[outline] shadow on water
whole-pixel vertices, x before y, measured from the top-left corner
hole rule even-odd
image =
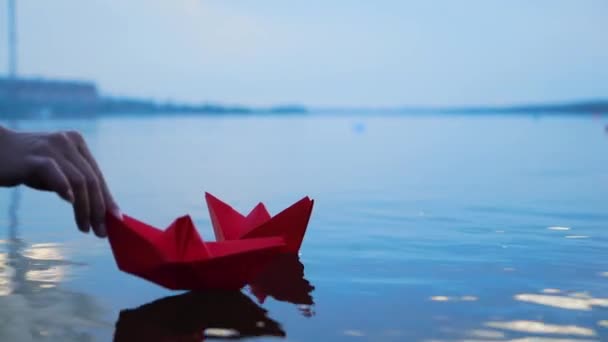
[[[188,292],[184,294],[162,298],[134,309],[124,309],[119,315],[113,340],[118,342],[139,340],[156,341],[200,341],[205,338],[220,338],[233,339],[268,336],[277,337],[285,337],[286,333],[280,323],[267,316],[267,311],[240,291],[225,292],[221,291],[206,291],[202,292]],[[312,306],[314,302],[311,292],[315,289],[304,277],[304,267],[298,256],[284,255],[275,260],[256,280],[248,286],[261,305],[269,297],[282,301],[298,305],[300,311],[307,317],[313,316]]]
[[[91,341],[92,335],[85,330],[105,325],[101,319],[102,310],[91,296],[85,294],[62,289],[59,285],[65,278],[74,264],[66,259],[62,245],[53,243],[28,244],[19,237],[19,206],[21,199],[21,188],[17,187],[11,190],[8,215],[9,219],[7,239],[0,242],[0,340],[15,341],[45,340],[54,341]]]
[[[251,283],[249,287],[252,293],[258,300],[260,304],[264,303],[267,297],[271,297],[278,301],[287,302],[298,305],[303,315],[309,317],[314,315],[313,307],[314,301],[311,293],[315,288],[304,276],[304,266],[300,261],[297,255],[284,254],[272,262],[255,281]]]
[[[113,341],[134,341],[138,340],[157,341],[200,341],[206,336],[217,338],[235,338],[265,336],[284,337],[285,333],[280,324],[267,316],[267,311],[259,306],[248,297],[240,292],[227,292],[212,291],[208,292],[190,292],[176,296],[166,297],[144,305],[136,309],[123,310],[119,316]]]

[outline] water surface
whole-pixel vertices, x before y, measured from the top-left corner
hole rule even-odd
[[[202,339],[203,333],[212,336],[239,334],[261,340],[316,341],[474,341],[533,340],[541,336],[551,341],[608,341],[608,136],[603,118],[514,116],[376,116],[372,113],[366,116],[202,117],[109,118],[96,120],[26,121],[9,123],[22,129],[37,130],[77,129],[83,133],[97,157],[124,212],[161,228],[182,214],[190,214],[205,239],[213,236],[203,194],[207,190],[245,212],[262,200],[274,214],[307,194],[315,199],[315,208],[299,259],[277,266],[277,273],[286,276],[270,296],[262,301],[251,292],[223,294],[171,292],[117,270],[107,241],[77,232],[68,206],[53,195],[22,188],[0,190],[0,223],[3,235],[0,250],[0,340],[47,341],[110,341],[114,336],[134,340]]]

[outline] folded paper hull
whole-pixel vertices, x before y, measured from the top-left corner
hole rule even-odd
[[[284,240],[278,237],[218,242],[203,242],[189,217],[183,217],[178,219],[164,231],[125,215],[122,220],[109,214],[106,221],[109,240],[118,267],[123,271],[145,279],[172,290],[201,290],[212,289],[233,290],[240,289],[255,278],[273,258],[277,256],[285,245]]]
[[[172,290],[207,290],[211,289],[222,290],[239,290],[258,276],[268,263],[275,258],[280,248],[279,246],[270,248],[248,252],[228,257],[198,262],[176,262],[164,264],[147,272],[128,272]]]

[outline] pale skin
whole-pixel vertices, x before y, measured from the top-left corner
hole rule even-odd
[[[102,238],[107,236],[105,221],[106,212],[110,212],[117,216],[121,216],[119,208],[112,196],[103,175],[84,138],[77,132],[71,131],[47,133],[17,132],[0,126],[0,186],[5,187],[23,185],[39,190],[54,192],[68,202],[72,204],[76,223],[80,231],[87,233],[92,230],[97,236]]]

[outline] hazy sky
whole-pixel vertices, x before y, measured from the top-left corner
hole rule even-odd
[[[608,1],[604,0],[407,1],[403,0],[318,0],[296,1],[274,0],[207,1],[195,0],[18,0],[20,72],[25,75],[96,80],[103,93],[189,101],[205,101],[256,105],[294,103],[320,106],[331,105],[373,106],[495,104],[568,100],[608,96]],[[0,65],[6,70],[6,0],[2,0]]]

